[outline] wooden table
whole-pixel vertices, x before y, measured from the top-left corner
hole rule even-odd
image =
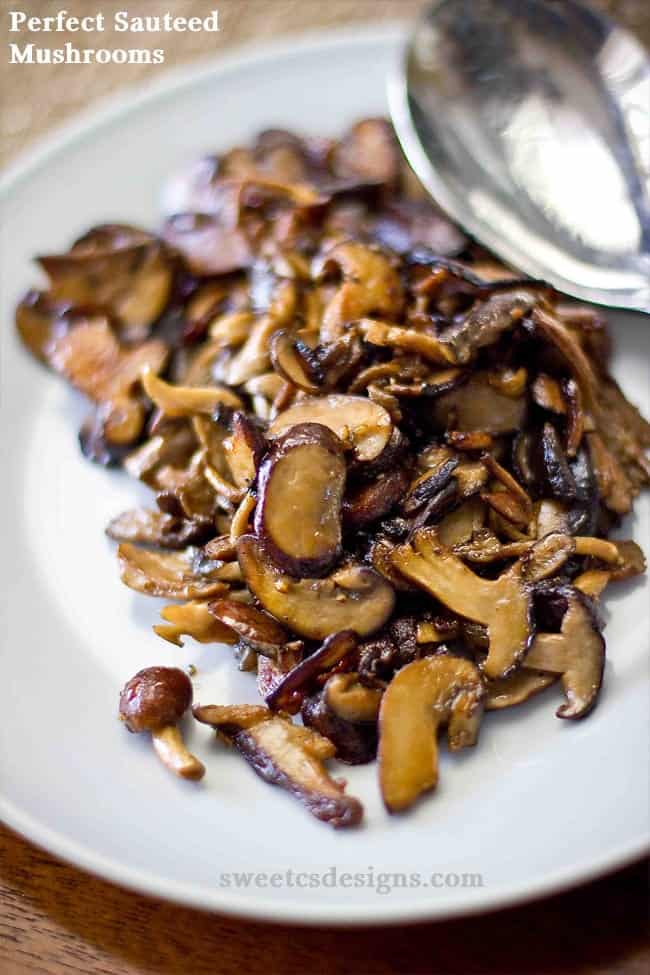
[[[387,973],[458,975],[563,975],[568,974],[646,975],[650,969],[650,949],[647,933],[648,863],[644,862],[575,891],[536,904],[470,920],[382,930],[331,931],[265,926],[189,911],[123,891],[60,862],[0,827],[0,975],[75,975],[167,975],[171,973],[236,975],[339,975],[383,975]],[[412,15],[422,0],[228,0],[208,4],[202,0],[175,0],[157,6],[156,13],[178,6],[187,17],[218,5],[222,24],[217,47],[210,34],[177,35],[173,45],[165,38],[170,66],[257,38],[293,31]],[[124,84],[146,79],[152,70],[136,66],[115,68],[5,66],[0,64],[3,110],[0,114],[0,142],[5,160],[96,98]],[[650,8],[647,0],[593,0],[615,11],[650,44]],[[151,12],[150,0],[104,0],[95,6],[110,17],[112,9],[129,9],[132,14]],[[29,14],[49,15],[64,5],[59,0],[31,0]],[[87,38],[87,46],[116,46],[121,34]],[[65,6],[71,13],[88,12],[85,0],[68,0]],[[150,38],[153,48],[163,39]]]
[[[407,975],[601,975],[646,975],[650,970],[650,944],[648,938],[648,860],[576,890],[526,906],[470,919],[406,927],[339,931],[268,926],[189,910],[127,892],[60,862],[0,827],[0,972],[4,975],[182,975],[387,975],[392,972]]]

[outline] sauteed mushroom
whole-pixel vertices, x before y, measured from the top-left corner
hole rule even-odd
[[[206,771],[204,765],[187,750],[177,725],[192,703],[192,685],[186,674],[178,668],[150,667],[140,671],[126,683],[120,694],[119,716],[130,732],[137,733],[147,732],[151,734],[155,750],[162,762],[173,772],[180,777],[193,780],[201,779]]]

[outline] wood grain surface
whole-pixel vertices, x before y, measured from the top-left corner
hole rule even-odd
[[[0,826],[0,975],[181,975],[344,975],[425,975],[646,975],[650,970],[650,942],[648,936],[648,864],[647,860],[580,889],[523,907],[471,919],[411,927],[339,931],[266,926],[192,911],[127,892],[60,862]],[[218,38],[204,34],[165,36],[166,67],[223,51],[240,43],[301,30],[412,16],[421,0],[197,0],[131,0],[66,0],[34,0],[23,3],[0,0],[3,23],[9,9],[24,9],[43,17],[65,6],[72,14],[128,8],[131,14],[158,13],[170,9],[189,17],[219,6],[222,28]],[[158,76],[164,68],[137,66],[7,66],[4,58],[0,68],[0,161],[5,162],[49,130],[116,88]],[[650,0],[597,0],[598,4],[616,13],[650,45]],[[123,36],[108,34],[84,39],[85,46],[124,47]],[[145,46],[159,47],[162,39],[153,35]],[[70,37],[57,35],[57,46]]]
[[[645,975],[650,971],[647,901],[648,864],[647,860],[574,891],[522,907],[464,920],[406,927],[339,931],[268,926],[192,911],[127,892],[61,863],[0,827],[0,972],[4,975],[198,975],[403,975]]]

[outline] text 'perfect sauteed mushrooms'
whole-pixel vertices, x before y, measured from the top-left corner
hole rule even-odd
[[[19,302],[15,323],[27,349],[89,399],[93,409],[79,434],[83,454],[97,463],[121,467],[154,491],[152,508],[127,511],[112,519],[106,533],[117,542],[120,577],[136,592],[170,599],[153,630],[178,647],[185,639],[232,646],[240,669],[255,673],[263,706],[221,704],[195,708],[195,718],[217,729],[261,776],[296,795],[317,818],[336,826],[356,825],[363,809],[323,767],[331,756],[353,765],[378,759],[381,792],[388,811],[403,811],[437,783],[437,736],[444,727],[451,750],[476,743],[483,713],[517,706],[554,685],[565,693],[558,717],[580,719],[596,706],[606,664],[598,602],[607,586],[645,571],[644,555],[635,543],[609,540],[650,480],[650,428],[607,371],[611,340],[602,314],[567,300],[543,282],[522,278],[463,235],[422,193],[401,158],[392,130],[383,119],[365,119],[339,139],[302,138],[278,128],[261,133],[252,145],[209,157],[177,177],[172,198],[178,202],[157,234],[115,223],[94,227],[62,254],[38,258],[48,283]],[[133,677],[122,692],[120,714],[132,731],[150,731],[162,760],[181,776],[200,777],[204,768],[183,746],[176,724],[191,703],[191,683],[179,669],[151,668]]]

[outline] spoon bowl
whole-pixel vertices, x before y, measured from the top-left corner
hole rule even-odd
[[[633,36],[593,9],[569,0],[437,0],[426,7],[408,41],[399,73],[391,80],[389,93],[393,123],[410,164],[430,194],[465,230],[511,265],[536,278],[544,278],[560,290],[587,301],[650,313],[650,56]]]

